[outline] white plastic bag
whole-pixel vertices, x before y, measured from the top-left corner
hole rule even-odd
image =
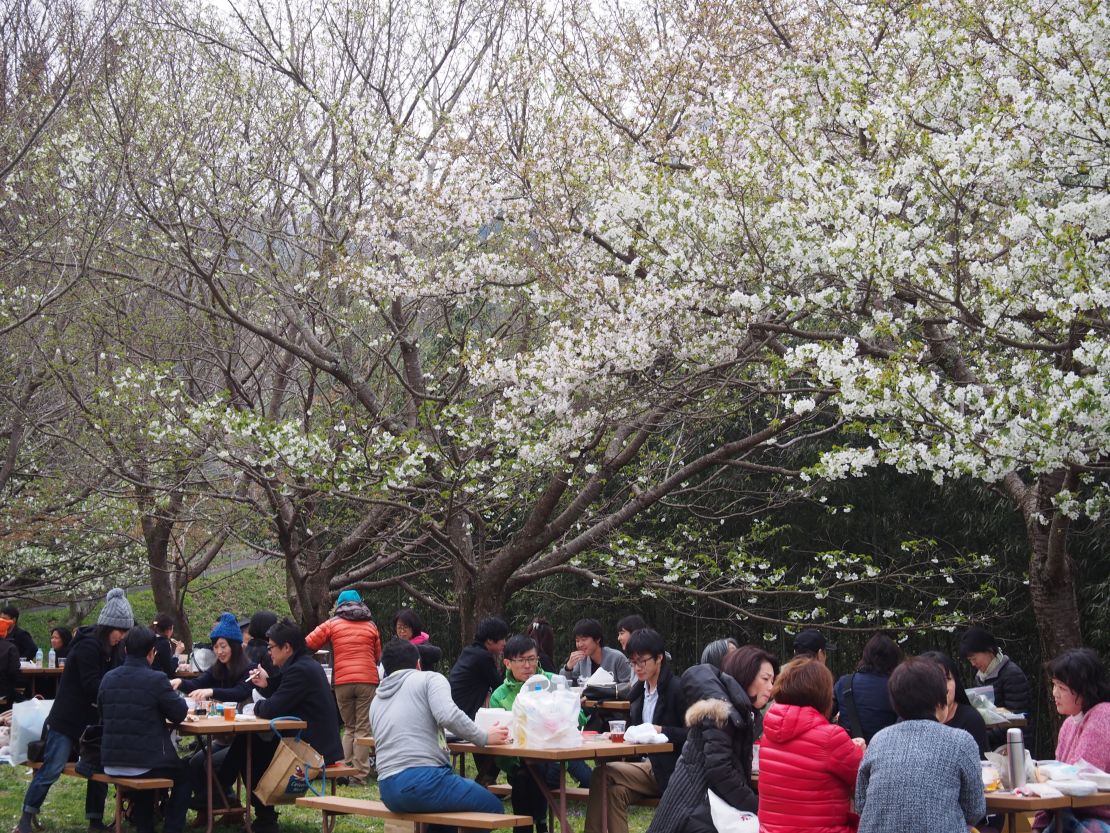
[[[734,808],[712,790],[708,788],[707,792],[712,820],[717,833],[759,833],[759,822],[756,814]]]
[[[53,705],[53,700],[32,699],[14,704],[13,709],[10,750],[10,761],[13,766],[23,764],[27,759],[27,748],[29,744],[41,738],[44,723]]]
[[[570,748],[582,746],[582,739],[578,724],[580,709],[580,700],[576,693],[568,690],[555,690],[537,691],[521,690],[514,701],[512,713],[514,719],[513,736],[516,744],[533,748]]]

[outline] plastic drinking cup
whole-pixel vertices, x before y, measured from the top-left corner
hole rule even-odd
[[[611,720],[609,723],[609,728],[610,740],[619,743],[624,743],[624,736],[626,725],[626,721],[622,720]]]
[[[228,702],[222,704],[223,714],[225,721],[234,721],[236,718],[237,703]]]

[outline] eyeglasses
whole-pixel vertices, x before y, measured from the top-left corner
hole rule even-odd
[[[648,663],[657,661],[657,658],[653,656],[641,658],[634,658],[630,659],[630,664],[632,667],[637,669],[646,667]]]
[[[519,657],[511,659],[510,662],[525,665],[534,665],[538,664],[539,660],[538,656],[531,656],[529,657]]]

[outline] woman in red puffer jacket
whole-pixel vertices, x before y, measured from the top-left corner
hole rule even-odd
[[[774,688],[774,704],[764,718],[764,732],[760,746],[759,793],[759,816],[761,833],[850,833],[858,828],[858,819],[851,804],[865,745],[862,739],[853,740],[843,728],[827,721],[833,705],[833,677],[823,663],[811,658],[798,658],[784,666]]]

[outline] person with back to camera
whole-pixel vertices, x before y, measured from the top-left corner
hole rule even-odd
[[[383,647],[382,664],[386,674],[371,705],[370,718],[374,731],[380,796],[389,810],[401,813],[425,813],[463,811],[503,813],[501,801],[484,787],[453,772],[444,739],[444,730],[480,746],[504,744],[508,738],[508,727],[497,725],[485,733],[453,701],[448,680],[439,673],[421,671],[418,647],[404,639],[394,638]]]
[[[1063,717],[1056,748],[1055,759],[1063,763],[1074,764],[1082,760],[1104,772],[1110,772],[1110,681],[1105,667],[1095,651],[1084,648],[1065,651],[1045,665],[1052,682],[1052,692],[1055,708]],[[1103,805],[1079,810],[1065,811],[1066,818],[1061,830],[1043,813],[1039,813],[1033,825],[1034,829],[1043,833],[1110,833],[1110,806]]]
[[[249,662],[262,667],[267,673],[272,683],[276,680],[278,672],[270,657],[269,646],[266,635],[270,627],[278,622],[278,616],[271,611],[261,610],[254,613],[250,618],[248,625],[247,632],[249,639],[244,645],[244,652]]]
[[[424,625],[418,614],[410,608],[404,608],[397,611],[393,616],[392,627],[394,634],[399,638],[405,639],[416,645],[419,651],[423,670],[438,672],[442,656],[442,650],[431,643],[429,634],[424,630]]]
[[[793,644],[793,657],[808,657],[814,659],[827,666],[828,652],[836,647],[829,644],[822,633],[818,629],[808,628],[800,631],[795,636]]]
[[[538,616],[533,619],[524,634],[535,641],[539,655],[541,668],[545,671],[557,673],[559,667],[554,660],[555,648],[555,637],[554,630],[547,620]]]
[[[38,649],[33,637],[25,630],[19,627],[18,623],[20,612],[18,608],[9,605],[0,610],[0,618],[5,618],[12,622],[8,638],[18,647],[20,657],[29,661],[33,661],[37,653]]]
[[[644,798],[660,797],[665,790],[678,760],[688,733],[685,723],[687,704],[681,681],[674,676],[667,662],[665,644],[661,635],[652,628],[640,628],[633,633],[626,646],[637,681],[630,691],[629,725],[650,724],[672,744],[672,752],[651,754],[647,760],[608,763],[605,768],[608,811],[607,826],[608,833],[628,833],[628,806]],[[600,833],[602,826],[602,805],[600,784],[591,784],[585,827],[586,833]]]
[[[8,638],[14,623],[7,619],[0,619],[0,708],[10,708],[16,697],[16,685],[20,672],[20,658],[17,646]]]
[[[702,651],[700,657],[700,663],[713,665],[719,669],[725,657],[730,653],[739,649],[740,645],[733,637],[727,637],[712,641],[705,646]]]
[[[869,743],[857,776],[855,803],[860,816],[859,833],[962,833],[987,813],[978,750],[972,737],[965,731],[944,726],[940,721],[947,711],[947,688],[945,675],[935,661],[912,657],[893,670],[889,682],[890,698],[900,721],[877,732]]]
[[[861,738],[852,739],[843,728],[829,722],[833,704],[833,676],[822,662],[811,657],[797,657],[784,666],[775,682],[772,706],[765,715],[760,750],[759,815],[761,833],[804,833],[809,830],[824,833],[851,833],[858,826],[858,818],[852,808],[857,773],[864,753],[865,743]]]
[[[722,670],[708,664],[693,666],[682,675],[682,686],[688,705],[685,721],[689,730],[682,751],[647,833],[716,833],[709,805],[708,789],[736,810],[756,813],[759,800],[751,785],[753,744],[760,727],[759,711],[770,699],[778,661],[770,654],[754,646],[747,645],[726,655]]]
[[[1020,667],[1002,652],[995,637],[981,626],[971,626],[960,638],[960,654],[976,669],[975,686],[991,685],[993,689],[995,705],[1026,716],[1028,725],[1023,729],[1026,748],[1032,751],[1032,742],[1035,737],[1031,690],[1028,678]],[[1006,728],[987,728],[987,738],[990,748],[994,749],[1006,744]]]
[[[66,664],[59,680],[57,696],[46,721],[46,738],[42,766],[34,774],[25,794],[22,814],[12,833],[30,833],[38,824],[36,817],[51,787],[58,779],[87,726],[99,722],[97,700],[101,680],[108,671],[122,663],[123,653],[120,643],[134,623],[132,610],[123,589],[113,588],[108,594],[95,626],[81,627],[72,641]],[[85,814],[90,832],[111,830],[102,820],[108,786],[104,783],[90,780],[86,783]]]
[[[879,730],[895,723],[897,716],[891,704],[888,685],[890,675],[903,658],[902,650],[885,634],[874,634],[866,644],[855,672],[842,676],[834,686],[834,713],[838,714],[838,722],[853,737],[861,737],[868,743]]]

